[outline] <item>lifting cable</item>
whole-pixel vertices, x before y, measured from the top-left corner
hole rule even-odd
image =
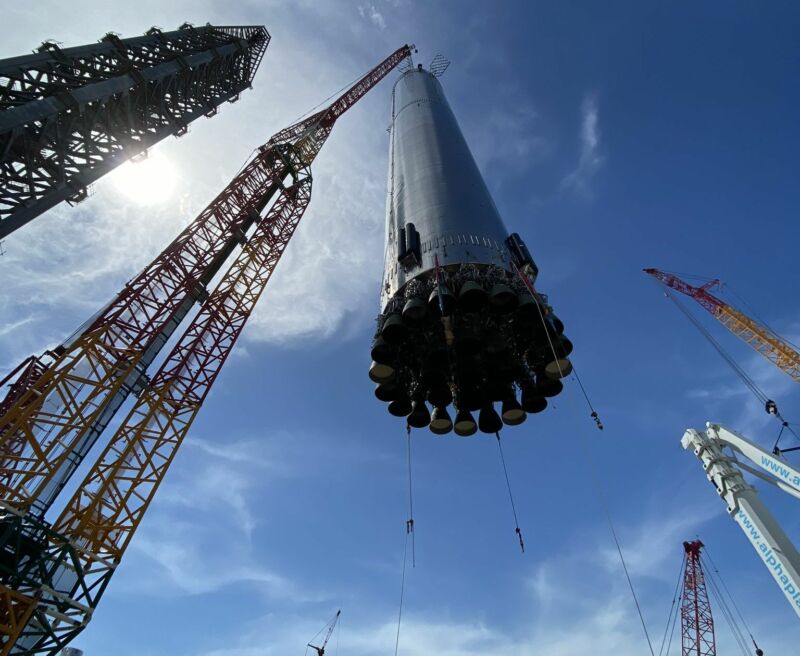
[[[597,497],[606,517],[615,546],[641,623],[651,656],[655,656],[655,654],[639,601],[630,575],[612,519],[606,497],[603,489],[600,483],[595,464],[591,459],[588,442],[584,441],[585,450],[584,454],[590,470],[590,476],[594,484]]]
[[[668,656],[671,648],[671,644],[675,634],[675,628],[677,624],[677,619],[680,613],[677,609],[673,617],[672,626],[670,630],[669,638],[666,649],[663,656]],[[680,592],[680,597],[682,597],[684,591],[684,587],[685,586],[681,585]]]
[[[412,567],[415,568],[415,537],[414,530],[413,507],[412,477],[411,456],[411,427],[407,424],[407,459],[408,481],[409,507],[409,518],[406,522],[406,534],[411,536],[412,548]]]
[[[409,501],[409,518],[406,522],[406,532],[404,542],[404,547],[399,606],[397,623],[396,640],[394,655],[397,656],[399,645],[403,608],[405,593],[405,583],[408,558],[408,551],[409,541],[411,541],[412,549],[412,567],[415,566],[414,557],[414,531],[413,508],[412,483],[411,472],[411,427],[407,424],[407,459],[408,479]]]
[[[684,577],[684,571],[686,560],[684,556],[681,561],[678,579],[676,585],[664,633],[659,651],[659,656],[668,656],[677,616],[679,610],[676,606],[679,595],[682,596],[683,589],[682,585]],[[664,651],[665,644],[667,647],[667,652]],[[666,643],[669,636],[669,644]]]
[[[704,545],[705,550],[703,556],[704,560],[707,560],[726,594],[738,616],[741,623],[751,640],[757,651],[759,649],[758,645],[743,615],[720,572],[712,558],[707,545]]]
[[[590,446],[584,435],[584,454],[598,499],[606,517],[610,531],[639,617],[651,656],[655,656],[655,654],[643,614],[621,547],[602,485],[593,460],[591,456]],[[549,328],[538,299],[536,304],[560,377],[564,379],[564,374],[559,361],[559,357],[554,347]],[[573,364],[573,374],[580,387],[585,400],[590,410],[591,416],[597,428],[602,431],[604,427],[588,396],[586,391],[578,376]],[[526,276],[512,263],[516,272],[536,300],[538,295],[530,279]]]
[[[749,656],[746,639],[745,639],[741,629],[736,623],[735,619],[731,610],[722,594],[715,577],[705,563],[705,558],[701,556],[700,561],[704,567],[710,587],[711,591],[717,602],[719,608],[728,625],[743,656]]]
[[[800,438],[790,424],[780,413],[775,404],[757,384],[711,334],[708,330],[669,289],[665,288],[664,293],[680,310],[706,339],[731,368],[755,397],[766,409],[768,413],[776,417],[782,424],[773,451],[776,449],[785,428],[800,442]]]
[[[522,553],[525,553],[524,539],[519,524],[513,496],[504,455],[499,430],[496,434],[497,441],[506,482],[512,511],[515,523],[515,532],[518,538]]]
[[[399,642],[401,626],[403,606],[404,601],[405,583],[406,569],[408,557],[408,551],[409,535],[407,532],[405,540],[401,581],[401,585],[399,607],[397,625],[395,650],[393,656],[397,656],[399,647]]]
[[[633,585],[615,529],[605,496],[592,460],[588,442],[584,442],[585,455],[597,493],[607,519],[610,530],[639,616],[651,656],[655,656],[652,644],[638,599]],[[536,304],[548,341],[552,353],[561,378],[565,378],[560,364],[559,358],[553,344],[548,326],[540,305],[537,300]],[[587,393],[576,372],[573,363],[573,374],[580,387],[583,395],[590,410],[592,419],[599,430],[603,430],[603,425],[589,398]],[[530,279],[514,266],[517,273],[535,298],[537,294]]]
[[[548,342],[561,378],[565,377],[560,364],[560,360],[553,343],[548,325],[543,312],[541,305],[538,301],[539,295],[529,277],[525,274],[512,262],[513,267],[519,277],[533,296]],[[589,409],[590,409],[590,415],[599,430],[603,430],[603,425],[598,414],[594,408],[573,364],[572,367],[572,375],[578,384]]]

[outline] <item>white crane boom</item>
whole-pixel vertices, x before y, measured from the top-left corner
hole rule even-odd
[[[702,463],[708,479],[714,484],[720,497],[726,502],[728,512],[737,522],[781,589],[796,613],[800,617],[800,554],[794,545],[758,496],[756,489],[744,480],[742,470],[747,471],[800,499],[800,472],[780,457],[768,452],[733,430],[708,422],[706,432],[688,428],[681,441],[683,449],[692,449]],[[736,455],[743,456],[755,464],[758,469],[740,461]]]

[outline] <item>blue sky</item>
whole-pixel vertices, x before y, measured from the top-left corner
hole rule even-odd
[[[797,37],[800,13],[794,4],[730,2],[416,3],[405,0],[286,2],[75,2],[7,7],[0,57],[26,53],[48,37],[72,46],[97,40],[109,29],[128,36],[183,23],[265,24],[274,36],[252,90],[180,139],[168,139],[153,151],[175,176],[171,195],[145,205],[127,196],[125,175],[107,176],[80,207],[58,207],[5,240],[0,265],[0,370],[59,342],[142,267],[224,186],[257,145],[406,42],[417,43],[422,64],[440,52],[454,62],[441,81],[509,229],[522,233],[541,269],[540,279],[576,347],[573,359],[607,428],[596,432],[574,381],[548,412],[505,432],[504,444],[527,551],[519,554],[495,443],[489,439],[436,439],[426,431],[413,435],[417,567],[408,573],[401,655],[644,654],[647,650],[589,471],[597,468],[652,634],[661,636],[686,539],[701,535],[766,653],[789,654],[797,638],[797,619],[706,481],[695,458],[680,449],[682,432],[713,418],[771,445],[778,428],[708,345],[640,270],[647,266],[722,278],[780,332],[797,341],[798,143]],[[91,623],[75,644],[88,654],[234,656],[296,654],[338,608],[343,608],[339,651],[354,656],[391,653],[394,645],[407,504],[404,429],[373,397],[366,371],[381,269],[391,81],[386,81],[341,119],[317,161],[312,204],[240,343],[214,389]],[[708,319],[710,328],[791,418],[799,418],[797,385]],[[763,495],[794,540],[800,540],[796,504],[762,486]],[[720,652],[733,644],[718,612]]]

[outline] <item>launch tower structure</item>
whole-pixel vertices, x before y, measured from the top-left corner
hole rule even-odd
[[[566,358],[573,349],[547,299],[533,288],[539,271],[521,237],[508,232],[471,153],[439,82],[440,65],[427,70],[420,66],[405,71],[395,84],[393,95],[385,263],[377,331],[371,352],[370,378],[378,384],[374,392],[394,416],[405,417],[412,428],[428,427],[437,435],[453,430],[466,437],[480,429],[494,434],[504,425],[522,424],[528,413],[541,412],[563,387],[560,379],[569,374],[572,366]],[[446,409],[453,402],[458,412],[454,422]],[[504,404],[500,417],[492,406],[497,402]],[[469,413],[480,410],[477,424]]]
[[[180,136],[197,117],[213,115],[224,101],[234,102],[250,85],[271,38],[264,26],[193,26],[187,23],[174,31],[165,32],[153,26],[144,36],[122,39],[113,33],[106,34],[99,43],[63,49],[55,43],[45,42],[34,54],[0,60],[0,240],[64,200],[73,203],[85,199],[89,185],[120,164],[172,134]]]

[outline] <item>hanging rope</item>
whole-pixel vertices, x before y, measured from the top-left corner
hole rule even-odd
[[[593,406],[583,385],[579,377],[574,363],[572,363],[573,370],[572,375],[573,379],[577,382],[591,412],[590,416],[594,421],[598,429],[602,431],[604,426]]]
[[[655,654],[638,598],[635,591],[614,525],[606,497],[596,470],[595,464],[591,457],[590,447],[584,435],[584,453],[597,498],[605,514],[614,543],[639,617],[651,656],[655,656]]]
[[[585,448],[584,452],[594,485],[605,514],[634,603],[636,607],[651,656],[655,656],[655,654],[639,601],[634,588],[606,500],[590,454],[588,443],[584,443]],[[540,304],[537,301],[536,305],[548,342],[559,372],[560,378],[564,379],[564,374],[559,362],[559,358],[552,341],[549,328]],[[604,427],[573,365],[573,373],[590,411],[590,415],[599,431],[604,429]],[[535,299],[538,295],[530,279],[518,268],[512,263],[515,271],[531,293]]]
[[[405,589],[405,582],[408,558],[408,553],[409,541],[411,542],[412,562],[412,567],[415,567],[415,556],[413,506],[412,481],[411,458],[411,427],[407,424],[406,428],[407,436],[407,462],[408,482],[409,504],[409,518],[406,522],[406,532],[404,544],[403,564],[402,568],[400,597],[397,624],[396,641],[394,654],[397,656],[399,645]]]
[[[515,523],[515,532],[518,538],[522,553],[525,553],[524,541],[522,533],[520,529],[513,496],[505,460],[500,436],[499,432],[496,432],[496,436],[502,464],[512,511]]]
[[[411,460],[411,428],[407,424],[407,459],[408,481],[409,507],[409,518],[406,522],[406,534],[411,536],[412,548],[412,567],[415,568],[415,535],[414,530],[413,507],[412,477]]]
[[[537,300],[535,304],[547,338],[555,362],[559,372],[559,377],[563,379],[564,374],[560,364],[560,359],[556,351],[551,337],[550,330],[540,304]],[[582,383],[573,364],[573,376],[579,386],[583,396],[590,410],[590,415],[599,430],[603,430],[603,425],[598,414],[594,408]],[[533,296],[535,300],[539,296],[534,287],[530,279],[512,262],[514,270]]]
[[[670,626],[674,632],[675,618],[678,614],[676,606],[679,593],[682,589],[682,585],[683,581],[685,564],[686,561],[684,556],[681,561],[678,579],[676,585],[669,614],[661,644],[659,651],[659,656],[665,656],[668,652],[669,647],[667,647],[667,653],[664,652],[664,648],[667,642],[668,635],[669,635],[671,644]]]
[[[409,534],[407,532],[405,540],[401,581],[401,586],[396,637],[396,641],[394,653],[394,656],[397,656],[399,647],[399,642],[401,627],[402,615],[404,600],[405,581],[407,561],[408,547],[409,540],[408,538]]]

